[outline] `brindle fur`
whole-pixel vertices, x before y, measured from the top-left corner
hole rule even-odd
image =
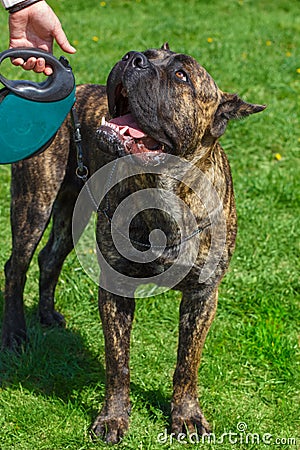
[[[141,53],[131,52],[114,67],[107,86],[115,83],[121,75],[128,94],[130,108],[142,129],[152,137],[164,144],[166,152],[185,159],[195,165],[213,185],[222,202],[226,226],[226,246],[213,273],[205,283],[199,283],[199,276],[210,246],[211,230],[207,226],[200,235],[197,248],[191,241],[185,243],[187,259],[190,253],[198,251],[195,264],[187,276],[175,287],[182,291],[179,326],[178,358],[173,380],[173,394],[171,406],[171,429],[174,434],[196,430],[201,434],[210,432],[210,427],[199,406],[197,390],[198,370],[204,342],[217,308],[218,286],[227,268],[234,249],[237,228],[234,197],[229,163],[218,141],[229,119],[242,117],[263,110],[263,106],[245,103],[236,95],[222,92],[207,72],[192,57],[171,52],[166,45],[161,49]],[[40,285],[39,318],[43,325],[64,325],[64,317],[54,310],[54,292],[64,260],[73,247],[71,232],[72,213],[76,199],[82,187],[82,181],[75,176],[76,153],[71,122],[68,118],[59,131],[53,144],[42,154],[12,165],[12,177],[11,194],[12,254],[5,267],[6,278],[4,319],[2,333],[3,348],[15,348],[27,337],[23,305],[23,292],[28,265],[52,215],[53,225],[48,242],[39,255]],[[106,365],[106,395],[104,405],[92,428],[93,435],[104,437],[107,442],[117,443],[128,429],[130,409],[129,391],[130,377],[129,361],[130,337],[135,306],[134,298],[117,296],[99,287],[99,309],[105,337]],[[118,271],[130,276],[152,276],[165,270],[176,260],[180,239],[175,221],[163,212],[148,210],[138,215],[132,225],[131,236],[137,242],[148,243],[148,235],[152,228],[162,228],[167,234],[169,248],[155,264],[141,265],[137,263],[130,264],[116,252],[111,239],[110,224],[100,211],[97,226],[97,240],[105,257]],[[115,158],[117,149],[103,141],[96,132],[103,116],[109,117],[105,87],[97,85],[78,86],[76,106],[82,127],[81,131],[85,149],[84,160],[91,174]],[[108,192],[111,215],[122,199],[137,189],[151,187],[161,187],[181,198],[193,212],[199,226],[207,221],[208,213],[193,190],[173,179],[166,169],[159,175],[147,174],[147,166],[144,174],[126,181]],[[176,73],[183,70],[189,75],[188,82],[180,80]],[[200,181],[192,178],[194,190],[201,190]],[[105,286],[105,272],[101,284]]]

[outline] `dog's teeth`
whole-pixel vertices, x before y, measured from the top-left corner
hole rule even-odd
[[[119,132],[119,126],[113,123],[109,122],[106,121],[105,117],[102,117],[101,122],[101,126],[104,126],[109,127],[113,130]],[[121,131],[121,134],[123,134],[127,131],[128,127],[125,127],[125,129]]]
[[[124,135],[125,134],[129,127],[127,126],[126,126],[118,132],[122,135]]]
[[[119,129],[119,128],[116,124],[110,123],[111,128],[116,131],[120,130]]]

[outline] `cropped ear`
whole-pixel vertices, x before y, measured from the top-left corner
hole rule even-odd
[[[222,97],[219,104],[218,108],[215,114],[211,128],[211,133],[213,137],[218,138],[224,133],[228,122],[231,119],[240,119],[245,117],[251,114],[256,113],[263,111],[266,107],[266,105],[251,104],[245,102],[236,94],[222,93]]]
[[[161,46],[162,51],[163,50],[169,51],[170,49],[169,44],[170,43],[166,42]]]

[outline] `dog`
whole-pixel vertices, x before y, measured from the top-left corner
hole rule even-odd
[[[230,119],[239,119],[264,110],[265,106],[245,102],[237,95],[221,91],[206,70],[191,56],[171,51],[167,43],[160,48],[142,52],[130,51],[113,68],[108,78],[107,87],[98,85],[82,85],[77,88],[76,108],[81,125],[80,131],[84,145],[83,158],[91,179],[99,170],[106,175],[110,188],[97,203],[97,240],[99,252],[110,268],[101,267],[99,294],[99,309],[105,337],[106,367],[106,394],[104,404],[92,427],[93,436],[101,436],[109,443],[118,443],[129,428],[130,404],[129,394],[130,376],[129,360],[130,338],[135,305],[134,290],[139,282],[150,279],[181,291],[178,351],[173,381],[173,394],[171,402],[171,430],[176,435],[187,432],[210,433],[211,429],[199,405],[197,389],[200,359],[206,336],[216,312],[219,286],[234,250],[237,231],[236,211],[230,166],[219,141]],[[50,147],[43,154],[12,164],[11,205],[12,253],[5,266],[6,283],[2,347],[15,348],[26,339],[26,327],[23,306],[23,292],[29,264],[51,216],[53,221],[49,240],[38,256],[40,270],[39,293],[39,320],[44,326],[65,325],[64,317],[54,308],[54,292],[64,260],[74,246],[72,234],[72,215],[84,183],[78,172],[72,120],[67,118]],[[120,205],[130,197],[139,210],[130,221],[128,235],[123,233],[128,210],[123,211],[114,225],[123,242],[128,241],[132,252],[139,256],[135,259],[117,249],[112,238],[113,219]],[[113,165],[119,161],[123,180],[112,184]],[[164,240],[159,235],[151,242],[150,235],[157,229],[163,230]],[[89,194],[95,197],[97,193],[91,184]],[[166,276],[175,264],[176,270],[171,277]],[[121,275],[112,278],[110,270]],[[152,245],[155,240],[162,245]]]

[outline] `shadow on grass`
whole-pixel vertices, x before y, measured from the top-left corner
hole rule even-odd
[[[0,352],[0,384],[2,388],[21,385],[23,389],[46,396],[55,396],[65,401],[72,401],[74,391],[82,390],[86,386],[105,385],[105,373],[103,365],[96,355],[89,350],[86,343],[80,333],[72,329],[55,327],[51,328],[42,327],[39,323],[37,317],[37,308],[30,308],[26,308],[26,317],[28,341],[18,352],[6,351]],[[0,309],[3,302],[3,294],[0,292]],[[2,313],[0,313],[0,322],[2,325]]]
[[[143,405],[143,410],[147,410],[147,418],[155,423],[156,421],[161,419],[161,415],[164,417],[165,425],[169,430],[171,426],[170,408],[171,410],[170,399],[163,391],[159,389],[144,389],[140,386],[135,383],[131,383],[132,402],[135,402],[137,400],[138,405]]]
[[[90,350],[82,335],[74,329],[57,327],[47,328],[40,325],[37,318],[37,307],[25,309],[28,341],[19,352],[5,351],[0,351],[0,389],[13,388],[28,391],[34,395],[41,395],[48,399],[57,398],[66,403],[79,404],[90,417],[91,424],[98,414],[104,400],[105,390],[105,368],[99,357],[99,353],[104,358],[104,342],[102,342],[97,353]],[[131,386],[132,397],[140,400],[154,421],[156,413],[151,413],[157,409],[165,416],[169,417],[169,399],[160,391],[145,390],[133,382]],[[2,326],[3,294],[0,291],[0,323]]]

